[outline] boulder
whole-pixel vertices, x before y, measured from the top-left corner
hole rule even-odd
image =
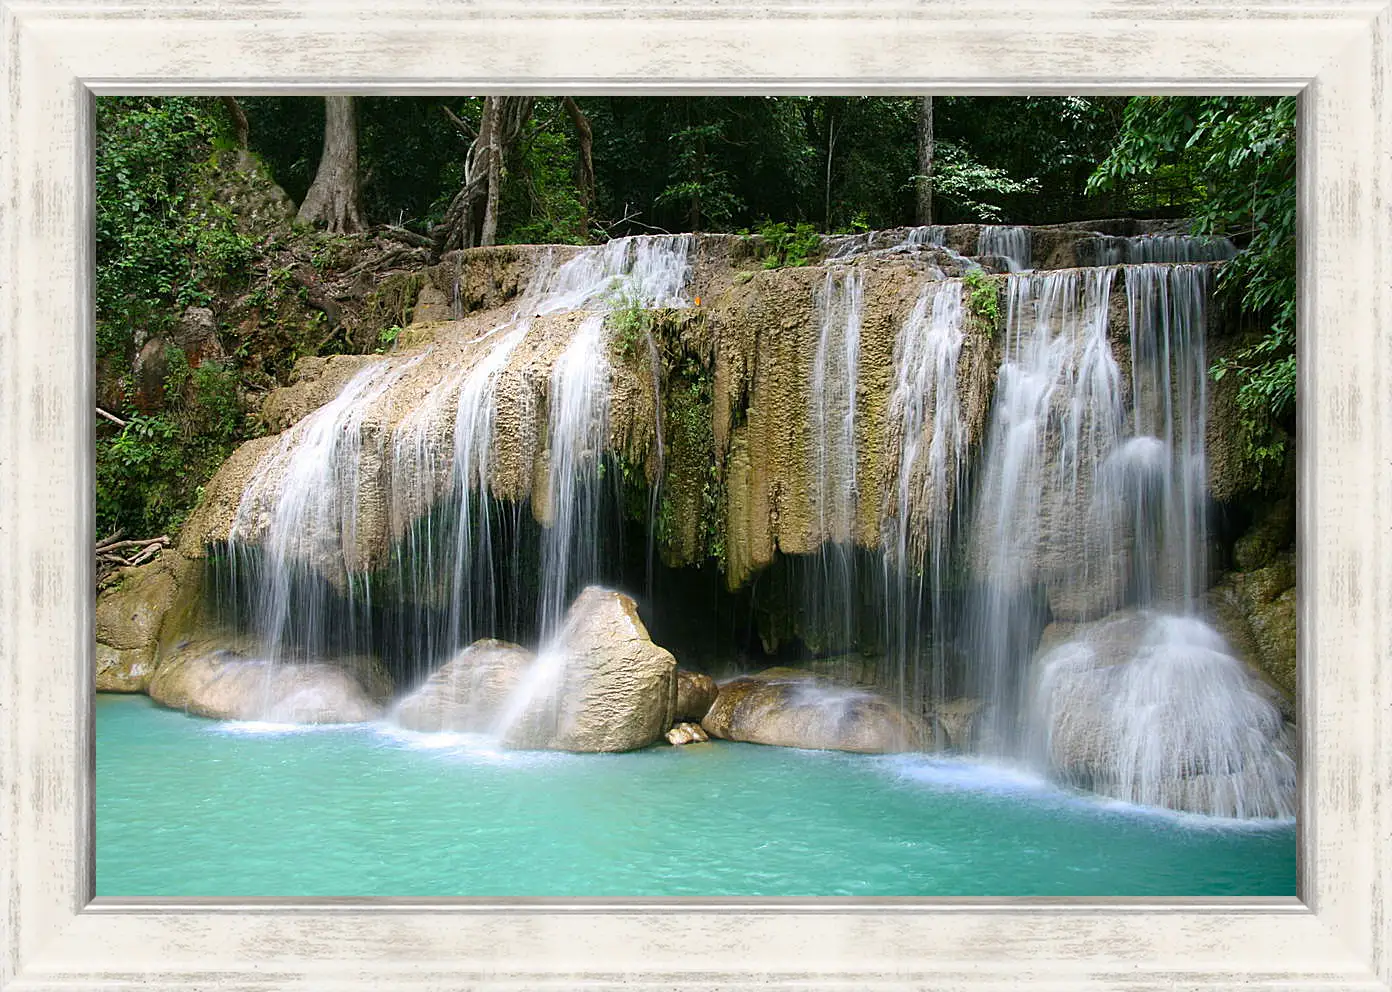
[[[98,692],[134,693],[145,691],[155,668],[155,647],[151,645],[123,651],[98,642],[95,653],[96,672],[95,687]]]
[[[256,656],[249,644],[227,645],[209,641],[186,642],[168,658],[163,658],[148,687],[150,697],[162,705],[212,719],[264,721],[278,723],[358,723],[378,719],[391,692],[391,679],[375,659],[356,658],[308,663],[278,663]]]
[[[445,731],[486,733],[492,730],[508,699],[535,658],[534,654],[515,644],[495,639],[484,639],[469,645],[431,675],[421,686],[398,702],[391,714],[393,721],[407,729],[425,732]]]
[[[676,673],[677,685],[677,695],[675,719],[679,721],[692,721],[699,723],[704,717],[717,697],[719,689],[714,680],[708,675],[678,669]]]
[[[630,596],[591,585],[571,605],[561,632],[553,644],[541,651],[507,701],[497,725],[503,741],[508,747],[586,752],[616,752],[646,747],[658,741],[673,724],[677,701],[676,661],[669,652],[652,642]]]
[[[177,578],[171,570],[167,551],[162,551],[159,559],[144,565],[120,570],[114,583],[98,594],[95,611],[96,640],[99,644],[122,651],[148,648],[156,642],[164,616],[174,601],[178,590]]]
[[[1128,801],[1205,814],[1233,817],[1277,817],[1293,815],[1295,804],[1294,732],[1281,713],[1279,693],[1242,664],[1218,630],[1196,617],[1125,610],[1093,623],[1049,626],[1035,659],[1034,708],[1029,717],[1030,738],[1040,760],[1064,782]]]
[[[157,666],[164,632],[172,626],[169,618],[194,613],[201,604],[202,576],[201,563],[189,562],[173,549],[164,549],[154,561],[117,572],[114,581],[98,594],[95,611],[95,689],[100,692],[144,692]]]
[[[694,743],[701,743],[708,742],[709,737],[703,728],[698,723],[682,722],[673,726],[665,735],[665,739],[674,746],[679,746]]]
[[[848,686],[800,669],[772,668],[753,676],[740,677],[722,684],[717,699],[701,723],[709,735],[728,740],[811,749],[837,750],[868,753],[887,753],[930,749],[935,736],[924,722],[904,712],[883,697],[865,688]]]

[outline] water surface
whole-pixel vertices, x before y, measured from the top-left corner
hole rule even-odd
[[[327,728],[285,728],[207,721],[157,707],[143,696],[97,695],[97,894],[104,896],[702,896],[1215,896],[1295,895],[1295,824],[1255,825],[1162,813],[1063,793],[1027,775],[964,761],[915,756],[864,756],[725,743],[600,756],[498,751],[464,737],[410,734],[375,725]]]

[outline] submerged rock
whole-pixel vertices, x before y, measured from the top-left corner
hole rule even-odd
[[[634,750],[656,743],[673,724],[677,701],[676,660],[668,651],[652,642],[631,598],[623,593],[592,586],[585,589],[572,604],[556,643],[540,653],[508,700],[498,726],[507,746],[585,752]]]
[[[674,725],[664,736],[670,745],[679,746],[694,743],[701,743],[708,742],[709,737],[705,730],[697,723],[683,722]]]
[[[516,644],[494,639],[484,639],[469,645],[430,676],[423,685],[397,703],[391,715],[393,720],[402,727],[417,731],[488,732],[536,656]]]
[[[741,677],[722,684],[718,697],[701,724],[711,736],[729,740],[791,747],[871,753],[887,753],[930,749],[934,738],[927,726],[886,699],[867,689],[842,685],[809,672],[791,668],[772,668],[753,676]]]
[[[358,723],[378,718],[391,691],[390,677],[375,659],[350,659],[302,664],[276,663],[232,647],[204,641],[184,644],[170,657],[162,660],[147,689],[151,698],[162,705],[212,719],[264,721],[278,723]]]
[[[1057,776],[1074,785],[1128,801],[1217,816],[1256,818],[1292,816],[1295,809],[1294,732],[1281,716],[1278,693],[1233,656],[1222,635],[1198,618],[1127,610],[1092,624],[1051,625],[1036,656],[1036,690],[1030,730],[1036,754]]]
[[[704,717],[718,696],[718,686],[709,675],[678,669],[676,673],[677,685],[677,695],[675,719],[679,721],[689,721],[699,723]]]

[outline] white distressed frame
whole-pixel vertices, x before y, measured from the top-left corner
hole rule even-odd
[[[0,752],[0,989],[114,988],[173,989],[519,989],[1258,988],[1387,989],[1392,983],[1392,480],[1392,277],[1391,2],[1369,0],[780,0],[755,7],[751,0],[307,0],[0,0]],[[781,92],[987,93],[1299,92],[1301,101],[1300,491],[1301,900],[791,900],[93,901],[93,564],[92,93],[324,92],[332,88],[358,92]]]

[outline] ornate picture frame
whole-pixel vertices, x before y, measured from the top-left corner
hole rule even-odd
[[[1392,343],[1392,0],[880,0],[862,4],[694,0],[584,0],[567,4],[504,0],[249,0],[233,4],[197,0],[0,0],[0,564],[0,989],[663,988],[1385,988],[1392,984]],[[1299,491],[1301,780],[1299,899],[1232,900],[412,900],[198,901],[93,899],[93,95],[141,93],[323,93],[330,90],[391,94],[494,91],[550,93],[1299,93],[1300,105]]]

